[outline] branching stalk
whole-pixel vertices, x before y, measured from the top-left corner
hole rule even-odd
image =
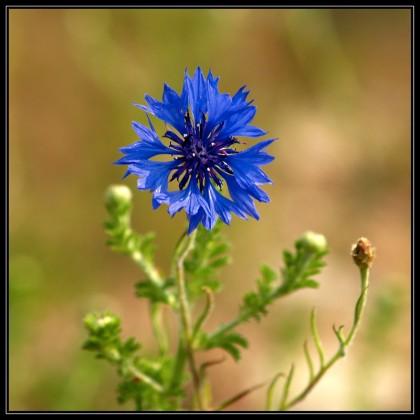
[[[361,288],[360,294],[356,304],[353,323],[353,325],[348,335],[344,340],[339,338],[339,347],[335,354],[331,358],[328,362],[321,366],[318,372],[309,382],[302,392],[301,392],[295,397],[289,401],[284,403],[281,408],[283,410],[287,410],[303,400],[329,369],[341,358],[345,356],[345,351],[351,344],[355,337],[356,333],[359,328],[365,305],[366,305],[369,282],[369,266],[360,266]],[[340,328],[340,337],[343,337]]]
[[[150,303],[150,313],[152,324],[153,332],[159,347],[160,354],[164,354],[168,348],[168,341],[166,332],[163,324],[162,309],[162,305],[157,303]],[[149,280],[159,286],[163,285],[163,281],[157,269],[149,259],[146,259],[140,251],[136,250],[131,253],[130,256],[135,263],[143,270]],[[174,301],[173,296],[169,296],[168,301],[170,302]]]
[[[191,316],[187,294],[185,281],[184,264],[185,260],[189,254],[194,249],[196,234],[195,230],[191,235],[186,236],[185,247],[179,255],[177,262],[177,273],[176,278],[179,297],[181,323],[185,349],[186,351],[190,369],[193,380],[194,394],[199,410],[203,410],[203,405],[200,390],[200,380],[197,367],[196,366],[193,347],[193,334]],[[179,246],[181,246],[184,242],[183,240]]]
[[[240,312],[238,316],[231,321],[220,326],[216,331],[209,335],[210,339],[218,335],[222,335],[232,330],[241,324],[247,321],[255,314],[250,310],[246,310]],[[269,303],[275,299],[285,296],[293,291],[284,287],[280,287],[272,292],[273,293],[266,298],[267,303]]]

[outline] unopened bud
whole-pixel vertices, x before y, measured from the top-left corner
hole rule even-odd
[[[111,213],[116,212],[122,212],[127,210],[131,207],[132,195],[131,190],[127,186],[123,185],[111,185],[106,192],[105,198],[105,202],[107,210]]]
[[[362,237],[358,239],[357,243],[353,244],[351,254],[356,265],[360,267],[365,267],[370,268],[375,257],[375,249],[367,238]]]
[[[84,322],[87,329],[92,333],[97,333],[106,329],[118,329],[120,325],[120,320],[112,314],[104,313],[106,314],[90,313],[85,317]]]
[[[307,231],[297,240],[296,245],[298,247],[304,248],[311,252],[321,253],[326,251],[328,247],[326,239],[324,235],[316,233],[311,231]]]

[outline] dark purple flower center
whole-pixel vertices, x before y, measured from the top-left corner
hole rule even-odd
[[[190,180],[197,181],[201,192],[206,182],[213,181],[221,189],[223,183],[222,174],[233,174],[232,168],[226,163],[226,157],[238,152],[230,147],[239,141],[233,137],[224,138],[219,136],[224,124],[223,122],[216,125],[211,131],[207,133],[206,126],[207,122],[205,114],[203,112],[199,122],[195,123],[191,120],[190,113],[187,111],[184,118],[185,124],[185,131],[182,138],[172,131],[167,131],[163,136],[171,140],[169,147],[174,150],[175,159],[178,163],[173,172],[170,181],[177,180],[181,190],[185,187]]]

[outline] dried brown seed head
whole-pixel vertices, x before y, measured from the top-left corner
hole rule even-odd
[[[357,244],[353,244],[351,254],[356,265],[360,267],[364,266],[370,268],[375,257],[375,249],[367,238],[362,237],[358,239]]]

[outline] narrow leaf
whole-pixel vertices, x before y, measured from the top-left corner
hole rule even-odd
[[[271,411],[272,409],[273,403],[272,403],[275,386],[280,378],[285,376],[285,374],[281,372],[277,374],[276,374],[270,384],[267,391],[266,402],[266,411]]]
[[[287,405],[287,401],[289,393],[290,386],[293,378],[294,370],[294,364],[292,364],[289,372],[284,385],[283,390],[282,396],[279,409],[281,411],[285,409]]]
[[[316,314],[315,307],[311,312],[310,322],[311,326],[311,331],[314,342],[315,343],[319,358],[321,369],[324,365],[324,359],[325,359],[323,347],[320,339],[316,324]]]
[[[305,358],[307,362],[309,371],[310,379],[311,382],[314,377],[314,369],[312,360],[309,352],[307,340],[305,340],[304,345],[304,350]]]
[[[208,318],[214,307],[214,297],[211,291],[208,287],[204,287],[202,288],[205,293],[206,297],[206,301],[204,309],[202,313],[199,318],[198,318],[193,330],[192,337],[193,340],[205,322]]]
[[[228,399],[221,403],[221,405],[214,411],[220,411],[224,409],[238,401],[250,394],[252,392],[266,385],[266,382],[265,382],[253,386],[243,391],[242,391],[231,398]]]

